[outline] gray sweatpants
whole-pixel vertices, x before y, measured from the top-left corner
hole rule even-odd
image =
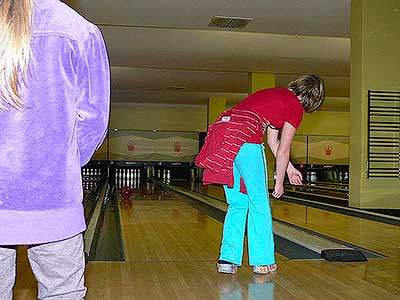
[[[61,241],[33,246],[28,249],[28,257],[33,272],[38,283],[38,299],[42,300],[54,300],[58,299],[67,300],[79,300],[84,299],[86,293],[86,289],[84,285],[84,273],[85,265],[82,233],[74,237]],[[0,300],[12,300],[16,274],[16,247],[0,247]]]

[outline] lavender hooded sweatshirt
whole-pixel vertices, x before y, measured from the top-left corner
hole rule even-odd
[[[108,57],[102,36],[97,27],[87,21],[66,5],[57,0],[34,0],[34,20],[31,44],[32,56],[24,85],[21,80],[20,95],[26,107],[22,110],[0,111],[0,245],[31,244],[45,243],[70,238],[86,229],[82,202],[83,194],[81,176],[81,166],[85,165],[104,139],[107,130],[109,111],[110,85]]]

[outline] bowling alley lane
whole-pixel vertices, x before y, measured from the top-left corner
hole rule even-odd
[[[170,300],[213,299],[283,299],[345,299],[355,300],[400,299],[399,270],[399,259],[374,259],[366,263],[332,263],[322,260],[290,260],[276,253],[279,271],[272,276],[255,276],[248,265],[246,249],[242,266],[236,276],[218,274],[215,265],[219,250],[222,228],[222,223],[199,211],[187,203],[149,183],[142,182],[139,188],[133,190],[132,205],[119,206],[125,257],[125,261],[90,261],[87,266],[86,283],[88,289],[87,300],[139,299],[143,300],[152,299]],[[16,300],[34,300],[36,293],[35,281],[25,258],[20,254],[18,266],[18,277],[15,295]],[[222,191],[214,186],[209,192],[216,195]],[[289,207],[289,220],[292,216],[293,207]],[[284,208],[279,208],[281,215],[285,214]],[[276,210],[275,201],[272,201],[273,210]]]
[[[127,261],[191,261],[195,262],[206,261],[214,261],[219,245],[219,236],[221,228],[220,223],[213,219],[205,215],[166,192],[157,187],[153,190],[150,184],[146,186],[142,185],[141,190],[137,191],[133,194],[133,203],[132,207],[124,208],[120,209],[121,219],[122,234],[125,245],[124,249],[125,255]]]
[[[273,218],[282,221],[310,230],[317,233],[386,255],[400,259],[400,230],[399,226],[384,223],[361,218],[300,204],[288,202],[284,199],[277,199],[271,198],[270,202]],[[204,186],[198,183],[189,183],[181,181],[175,181],[173,184],[184,187],[203,194],[225,201],[224,192],[222,186],[216,185],[210,185]]]
[[[154,299],[308,299],[375,299],[382,296],[398,300],[398,264],[385,259],[371,260],[367,263],[331,263],[319,260],[290,260],[276,253],[279,269],[274,277],[255,277],[248,266],[246,249],[242,266],[237,276],[221,275],[216,272],[215,263],[218,256],[222,229],[222,223],[197,210],[187,203],[151,184],[143,185],[133,193],[132,206],[120,209],[122,232],[126,262],[115,263],[89,262],[87,278],[89,290],[89,299]],[[214,195],[218,194],[218,188],[214,187],[210,189]]]

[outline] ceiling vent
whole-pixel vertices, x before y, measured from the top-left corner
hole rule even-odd
[[[188,87],[176,85],[170,85],[172,86],[168,86],[166,89],[168,90],[177,91],[186,89]]]
[[[239,28],[243,28],[248,25],[249,22],[252,21],[252,18],[235,17],[215,16],[214,16],[208,26],[213,27],[226,28],[230,29]]]

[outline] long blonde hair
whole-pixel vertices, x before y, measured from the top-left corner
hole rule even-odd
[[[19,109],[23,108],[23,103],[18,92],[19,82],[18,74],[25,75],[29,62],[30,54],[31,27],[33,11],[33,0],[0,0],[0,110],[7,110],[7,103],[13,107]]]

